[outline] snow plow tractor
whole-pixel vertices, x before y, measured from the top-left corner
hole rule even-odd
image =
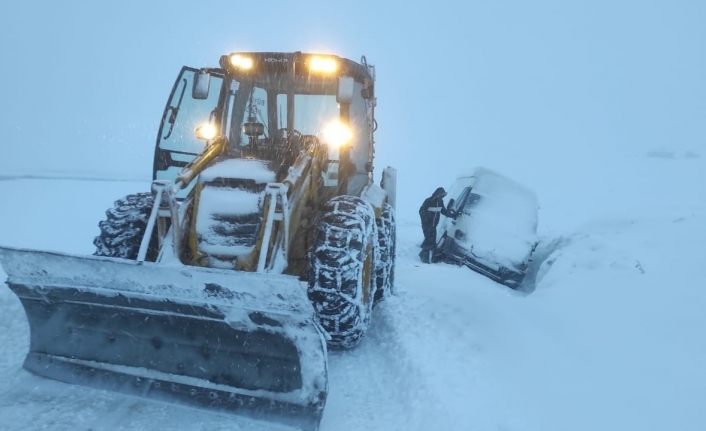
[[[448,219],[439,226],[441,230],[436,251],[436,259],[467,266],[471,269],[513,289],[518,288],[524,280],[532,256],[538,244],[537,233],[538,206],[535,194],[517,183],[499,174],[484,168],[477,168],[471,175],[459,177],[450,190],[447,199],[448,208],[457,214],[456,218]]]
[[[172,401],[184,402],[292,425],[302,429],[317,429],[327,396],[327,348],[351,348],[358,344],[368,329],[373,305],[389,293],[394,279],[395,233],[394,206],[396,176],[394,168],[385,168],[379,186],[372,181],[375,119],[374,67],[329,54],[239,52],[221,57],[218,68],[183,68],[177,78],[163,114],[158,133],[151,190],[119,199],[99,224],[95,256],[74,256],[30,250],[0,248],[0,261],[9,277],[7,283],[23,303],[31,329],[30,349],[23,366],[34,373],[59,380]]]

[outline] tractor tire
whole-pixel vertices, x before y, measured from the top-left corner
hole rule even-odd
[[[348,349],[356,346],[364,336],[369,326],[375,288],[375,265],[378,258],[377,230],[374,211],[370,205],[361,199],[353,196],[340,196],[332,199],[325,205],[320,219],[317,225],[314,242],[309,259],[309,273],[308,296],[317,313],[320,325],[329,336],[328,345],[333,348]]]
[[[121,258],[135,260],[137,258],[141,242],[146,229],[147,223],[153,204],[153,197],[151,193],[139,193],[129,195],[115,202],[113,208],[106,211],[106,219],[99,222],[100,235],[95,238],[93,243],[97,247],[93,255]],[[157,250],[148,250],[148,256],[153,255]]]
[[[375,304],[391,294],[394,287],[394,279],[396,248],[396,225],[394,213],[394,209],[389,204],[385,204],[382,211],[381,217],[376,220],[378,236],[379,256],[378,264],[376,267],[376,289],[374,298]]]

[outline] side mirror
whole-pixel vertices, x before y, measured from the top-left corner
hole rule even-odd
[[[210,86],[210,75],[206,70],[202,70],[196,73],[195,72],[192,90],[192,98],[198,100],[204,100],[208,98]]]
[[[338,103],[345,104],[349,104],[353,101],[354,87],[355,83],[353,77],[344,76],[338,77],[338,86],[336,99]]]

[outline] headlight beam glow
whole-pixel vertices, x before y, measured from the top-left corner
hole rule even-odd
[[[196,127],[194,131],[195,136],[199,139],[206,140],[208,141],[214,139],[217,135],[218,131],[215,125],[211,123],[204,123]]]
[[[339,148],[349,143],[353,137],[353,133],[350,127],[338,120],[333,120],[324,126],[322,130],[321,135],[323,142],[332,147]]]
[[[230,63],[235,67],[242,70],[249,70],[253,68],[254,63],[252,58],[250,57],[239,54],[234,54],[230,56]]]
[[[309,67],[310,71],[318,73],[329,74],[335,73],[338,69],[338,63],[335,58],[330,57],[318,56],[314,56],[309,58]]]

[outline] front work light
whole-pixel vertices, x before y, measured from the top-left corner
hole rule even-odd
[[[309,60],[309,68],[311,72],[327,74],[331,74],[335,73],[338,69],[338,63],[335,58],[331,57],[317,56],[312,56]]]
[[[252,58],[250,57],[239,54],[234,54],[230,56],[230,61],[233,66],[239,69],[244,70],[248,70],[252,69],[254,63]]]
[[[195,136],[199,139],[206,140],[211,140],[215,138],[217,134],[217,130],[216,126],[210,123],[204,123],[196,127],[194,131]]]
[[[351,128],[339,120],[333,120],[324,126],[321,133],[323,142],[332,147],[338,148],[347,144],[351,141],[353,134]]]

